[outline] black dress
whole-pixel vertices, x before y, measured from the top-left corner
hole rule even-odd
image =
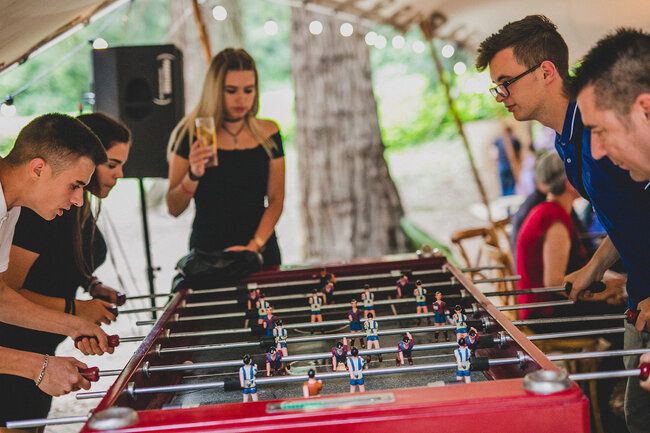
[[[219,166],[208,168],[199,182],[194,198],[196,210],[190,238],[190,249],[194,248],[206,251],[219,251],[234,245],[247,245],[254,236],[266,207],[270,157],[261,144],[253,148],[238,150],[228,150],[218,149]],[[262,252],[265,265],[279,265],[282,259],[274,231]],[[279,132],[270,137],[276,145],[272,155],[273,159],[284,157],[281,137]],[[189,158],[189,142],[187,136],[181,142],[176,153],[185,159]]]
[[[51,221],[44,220],[28,208],[22,208],[15,230],[13,244],[39,255],[26,276],[23,288],[43,295],[61,298],[74,298],[78,287],[87,285],[89,279],[77,268],[74,257],[73,240],[74,220],[79,209],[74,208]],[[51,404],[51,397],[36,387],[33,380],[11,375],[0,375],[0,425],[4,426],[5,421],[47,417]],[[0,323],[0,346],[37,353],[53,355],[57,347],[66,337],[61,335],[27,329]],[[105,261],[107,250],[105,241],[99,229],[95,229],[91,254],[89,241],[84,244],[84,258],[93,271]],[[87,224],[82,239],[89,240],[91,235],[91,224]]]

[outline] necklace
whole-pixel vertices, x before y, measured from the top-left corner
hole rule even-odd
[[[241,133],[246,125],[244,121],[241,126],[237,132],[235,133],[231,132],[225,125],[222,125],[222,127],[226,133],[232,137],[234,142],[235,147],[239,147],[239,144],[238,137]]]

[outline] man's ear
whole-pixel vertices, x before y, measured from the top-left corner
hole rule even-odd
[[[44,159],[40,158],[34,158],[28,162],[28,171],[31,177],[34,179],[41,177],[44,173],[45,168],[47,164]]]
[[[650,120],[650,93],[645,92],[647,93],[641,93],[641,94],[637,96],[633,105],[638,105],[642,110],[645,116],[646,120]]]
[[[543,72],[543,77],[544,79],[557,77],[558,73],[557,69],[554,63],[548,60],[546,60],[541,63],[540,68]]]

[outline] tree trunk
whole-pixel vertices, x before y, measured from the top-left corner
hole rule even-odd
[[[192,13],[192,5],[190,1],[182,1],[172,0],[170,4],[171,16],[177,18],[172,20],[171,26],[174,26],[177,19],[185,18],[171,38],[173,43],[183,52],[185,92],[185,101],[186,111],[193,109],[198,101],[206,72],[207,66],[200,42],[198,33]],[[228,13],[227,19],[223,21],[216,21],[212,15],[213,2],[205,2],[200,8],[209,38],[213,56],[223,49],[229,47],[240,48],[244,46],[244,41],[241,23],[241,14],[238,0],[223,0],[218,3],[225,7]]]
[[[341,21],[295,7],[292,11],[292,68],[295,90],[297,120],[296,140],[299,156],[302,214],[307,235],[305,253],[307,259],[338,260],[381,255],[406,251],[407,238],[399,226],[403,211],[397,190],[391,178],[383,155],[384,147],[381,137],[372,85],[369,52],[362,35],[356,32],[350,37],[343,37],[338,33]],[[316,18],[324,25],[323,33],[315,36],[308,32],[309,23]]]

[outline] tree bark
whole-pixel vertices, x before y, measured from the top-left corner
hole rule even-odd
[[[400,227],[400,220],[404,214],[397,190],[390,176],[385,159],[372,85],[369,51],[362,34],[356,32],[350,37],[342,37],[339,33],[340,21],[298,7],[292,10],[292,68],[295,91],[297,120],[296,140],[299,156],[299,169],[301,181],[301,204],[306,236],[305,255],[307,259],[332,260],[344,260],[356,257],[367,257],[407,251],[407,239]],[[316,18],[325,26],[321,35],[313,35],[308,32],[308,24]]]

